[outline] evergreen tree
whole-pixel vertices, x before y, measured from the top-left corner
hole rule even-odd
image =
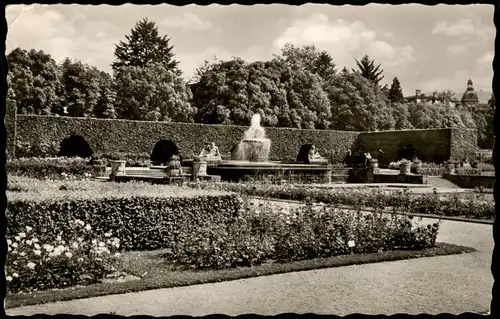
[[[492,94],[490,100],[489,98],[488,104],[491,108],[492,109],[494,110],[495,108],[495,98],[494,94]]]
[[[402,88],[399,81],[397,77],[396,76],[393,80],[392,84],[388,93],[389,98],[391,102],[400,102],[404,99],[403,94]]]
[[[130,35],[126,35],[126,42],[121,41],[116,45],[115,54],[116,60],[111,64],[114,71],[118,70],[122,66],[138,67],[142,68],[154,63],[159,63],[165,66],[169,70],[180,75],[180,71],[178,67],[179,62],[174,59],[173,46],[169,44],[170,40],[167,36],[160,36],[158,30],[157,24],[146,18],[136,23]]]
[[[369,80],[378,85],[380,81],[385,77],[382,75],[383,71],[381,68],[381,64],[375,66],[375,64],[374,60],[370,60],[369,56],[365,55],[359,62],[356,58],[356,63],[362,76]]]

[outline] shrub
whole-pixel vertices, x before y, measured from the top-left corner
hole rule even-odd
[[[89,165],[89,159],[76,158],[68,158],[60,157],[58,158],[25,158],[13,159],[7,163],[7,174],[21,176],[30,177],[38,179],[43,179],[47,178],[54,179],[64,179],[65,175],[70,176],[74,176],[77,178],[83,178],[91,176],[100,176],[104,171],[106,167],[99,165]]]
[[[26,158],[33,157],[54,157],[58,155],[60,145],[56,142],[51,142],[31,143],[28,141],[16,141],[15,149],[16,147],[15,153],[16,157]]]
[[[204,183],[187,184],[197,188],[210,188],[238,192],[246,195],[282,199],[305,201],[309,199],[315,201],[335,205],[345,205],[358,208],[369,207],[380,209],[386,207],[392,207],[393,211],[412,213],[436,214],[446,216],[462,216],[470,218],[490,219],[494,217],[494,202],[485,198],[484,194],[474,194],[466,198],[457,199],[459,195],[454,195],[443,197],[438,196],[435,189],[434,194],[425,194],[417,197],[411,196],[408,190],[384,192],[379,190],[359,189],[355,190],[349,189],[341,189],[313,188],[286,184],[282,185],[230,183],[220,183],[214,184]]]
[[[73,226],[67,221],[75,219],[80,219],[92,227],[94,235],[100,237],[111,230],[122,243],[125,250],[150,250],[170,247],[192,228],[209,223],[216,224],[224,224],[227,219],[235,215],[241,202],[236,195],[207,195],[188,197],[137,197],[126,194],[122,197],[110,194],[104,194],[99,198],[85,191],[74,192],[82,198],[72,198],[71,192],[57,190],[52,192],[51,198],[42,193],[29,196],[11,196],[8,203],[7,217],[8,223],[8,236],[23,231],[26,226],[32,226],[40,241],[49,243],[55,241],[58,234],[69,234],[73,232]]]
[[[434,246],[440,223],[425,226],[413,225],[411,218],[394,215],[385,218],[382,214],[354,212],[334,207],[323,207],[316,210],[310,202],[296,209],[288,210],[267,205],[246,205],[238,217],[234,218],[228,224],[197,228],[182,241],[175,244],[171,257],[178,262],[191,265],[197,268],[223,268],[256,265],[268,260],[283,262],[335,256],[351,253],[366,253],[398,249],[420,249]]]
[[[149,158],[150,154],[145,153],[141,153],[135,154],[136,153],[116,152],[106,153],[94,154],[91,162],[100,165],[110,166],[109,161],[112,160],[126,160],[126,166],[131,167],[148,167],[152,164]]]
[[[12,293],[51,289],[52,288],[62,288],[79,284],[88,284],[98,282],[106,276],[116,270],[116,266],[120,241],[116,238],[111,238],[112,234],[110,231],[100,238],[91,233],[91,227],[80,220],[75,220],[71,222],[72,232],[61,232],[54,240],[42,240],[43,235],[35,232],[33,227],[27,225],[23,232],[19,232],[15,237],[11,235],[7,241],[9,251],[5,269],[8,291]]]

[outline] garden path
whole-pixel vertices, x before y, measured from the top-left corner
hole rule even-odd
[[[216,313],[231,315],[250,313],[269,315],[290,312],[346,315],[350,313],[383,314],[408,313],[413,314],[424,313],[435,314],[444,313],[483,312],[489,309],[492,281],[490,266],[493,243],[491,225],[451,221],[442,221],[437,241],[473,247],[478,251],[470,254],[424,258],[290,273],[226,282],[140,292],[91,298],[9,309],[7,315],[57,314],[61,313],[91,315],[114,312],[124,316],[143,314],[155,316],[180,315],[198,316]],[[423,222],[432,223],[437,220],[424,218]]]

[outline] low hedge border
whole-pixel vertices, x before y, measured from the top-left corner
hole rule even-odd
[[[142,197],[118,198],[109,197],[93,199],[61,198],[42,200],[30,200],[26,198],[10,199],[7,206],[8,236],[25,231],[26,227],[32,227],[41,242],[50,242],[55,241],[58,235],[71,234],[74,229],[69,221],[77,219],[89,224],[92,228],[94,236],[104,236],[108,231],[112,231],[121,242],[124,250],[147,250],[171,247],[185,233],[196,227],[212,223],[216,224],[223,223],[237,213],[242,203],[238,195],[225,195],[203,196],[180,198],[173,197],[167,198]]]
[[[179,287],[244,279],[285,273],[346,266],[390,261],[405,260],[417,258],[469,253],[477,251],[473,248],[437,242],[435,247],[415,251],[405,250],[366,254],[356,254],[287,263],[283,264],[277,263],[267,264],[251,267],[245,267],[229,269],[202,271],[177,271],[169,272],[165,271],[166,267],[162,264],[161,269],[150,267],[147,275],[138,280],[123,282],[94,284],[89,286],[72,288],[60,290],[41,291],[34,293],[9,294],[5,301],[5,308],[10,309],[22,306],[26,306],[102,296],[135,292],[157,289]],[[147,261],[158,252],[141,252],[136,260]]]
[[[472,218],[492,220],[495,215],[494,204],[493,200],[485,200],[485,193],[471,193],[468,198],[464,198],[457,194],[451,194],[447,196],[440,196],[436,191],[432,194],[424,194],[418,197],[412,196],[407,190],[401,191],[392,191],[385,193],[379,190],[326,189],[318,188],[307,188],[302,186],[288,185],[221,183],[198,183],[187,184],[194,188],[223,190],[241,193],[250,196],[300,201],[311,200],[328,204],[350,206],[356,208],[362,208],[371,207],[377,209],[383,209],[387,207],[392,207],[393,211],[404,212],[412,215],[417,214]]]
[[[65,179],[64,175],[70,175],[78,178],[82,178],[92,176],[101,176],[105,171],[105,165],[95,165],[91,164],[89,159],[75,158],[16,158],[8,161],[7,166],[7,174],[11,175],[29,177],[39,179]]]
[[[394,207],[386,207],[383,213],[401,215],[414,217],[431,218],[445,220],[465,222],[483,224],[487,224],[492,225],[494,222],[494,220],[483,220],[470,218],[458,217],[445,216],[441,215],[427,214],[409,213],[401,212],[394,212]],[[264,197],[250,196],[250,198],[254,198],[258,200],[262,200],[280,202],[294,204],[302,204],[302,202],[294,200],[276,199],[266,198]],[[362,208],[364,212],[377,212],[374,208],[367,207]],[[352,206],[336,206],[339,208],[352,209]]]

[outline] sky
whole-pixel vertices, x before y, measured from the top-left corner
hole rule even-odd
[[[492,91],[494,41],[496,32],[493,20],[494,5],[448,5],[426,6],[417,4],[393,5],[372,4],[365,6],[339,6],[316,4],[293,6],[277,4],[245,6],[237,5],[223,6],[219,5],[199,6],[143,5],[101,6],[79,5],[35,5],[9,5],[6,10],[8,26],[7,43],[7,53],[17,47],[40,50],[48,53],[58,62],[67,57],[87,63],[110,73],[115,45],[128,34],[138,20],[146,18],[157,23],[160,33],[169,37],[177,59],[187,81],[191,78],[195,69],[203,64],[204,60],[228,60],[235,56],[250,61],[270,60],[287,42],[297,46],[314,44],[318,49],[329,51],[339,69],[356,67],[355,59],[360,59],[366,54],[382,65],[385,77],[381,84],[390,84],[396,75],[402,85],[405,96],[414,95],[416,88],[426,92],[446,90],[461,92],[465,91],[467,79],[471,78],[477,91]]]

